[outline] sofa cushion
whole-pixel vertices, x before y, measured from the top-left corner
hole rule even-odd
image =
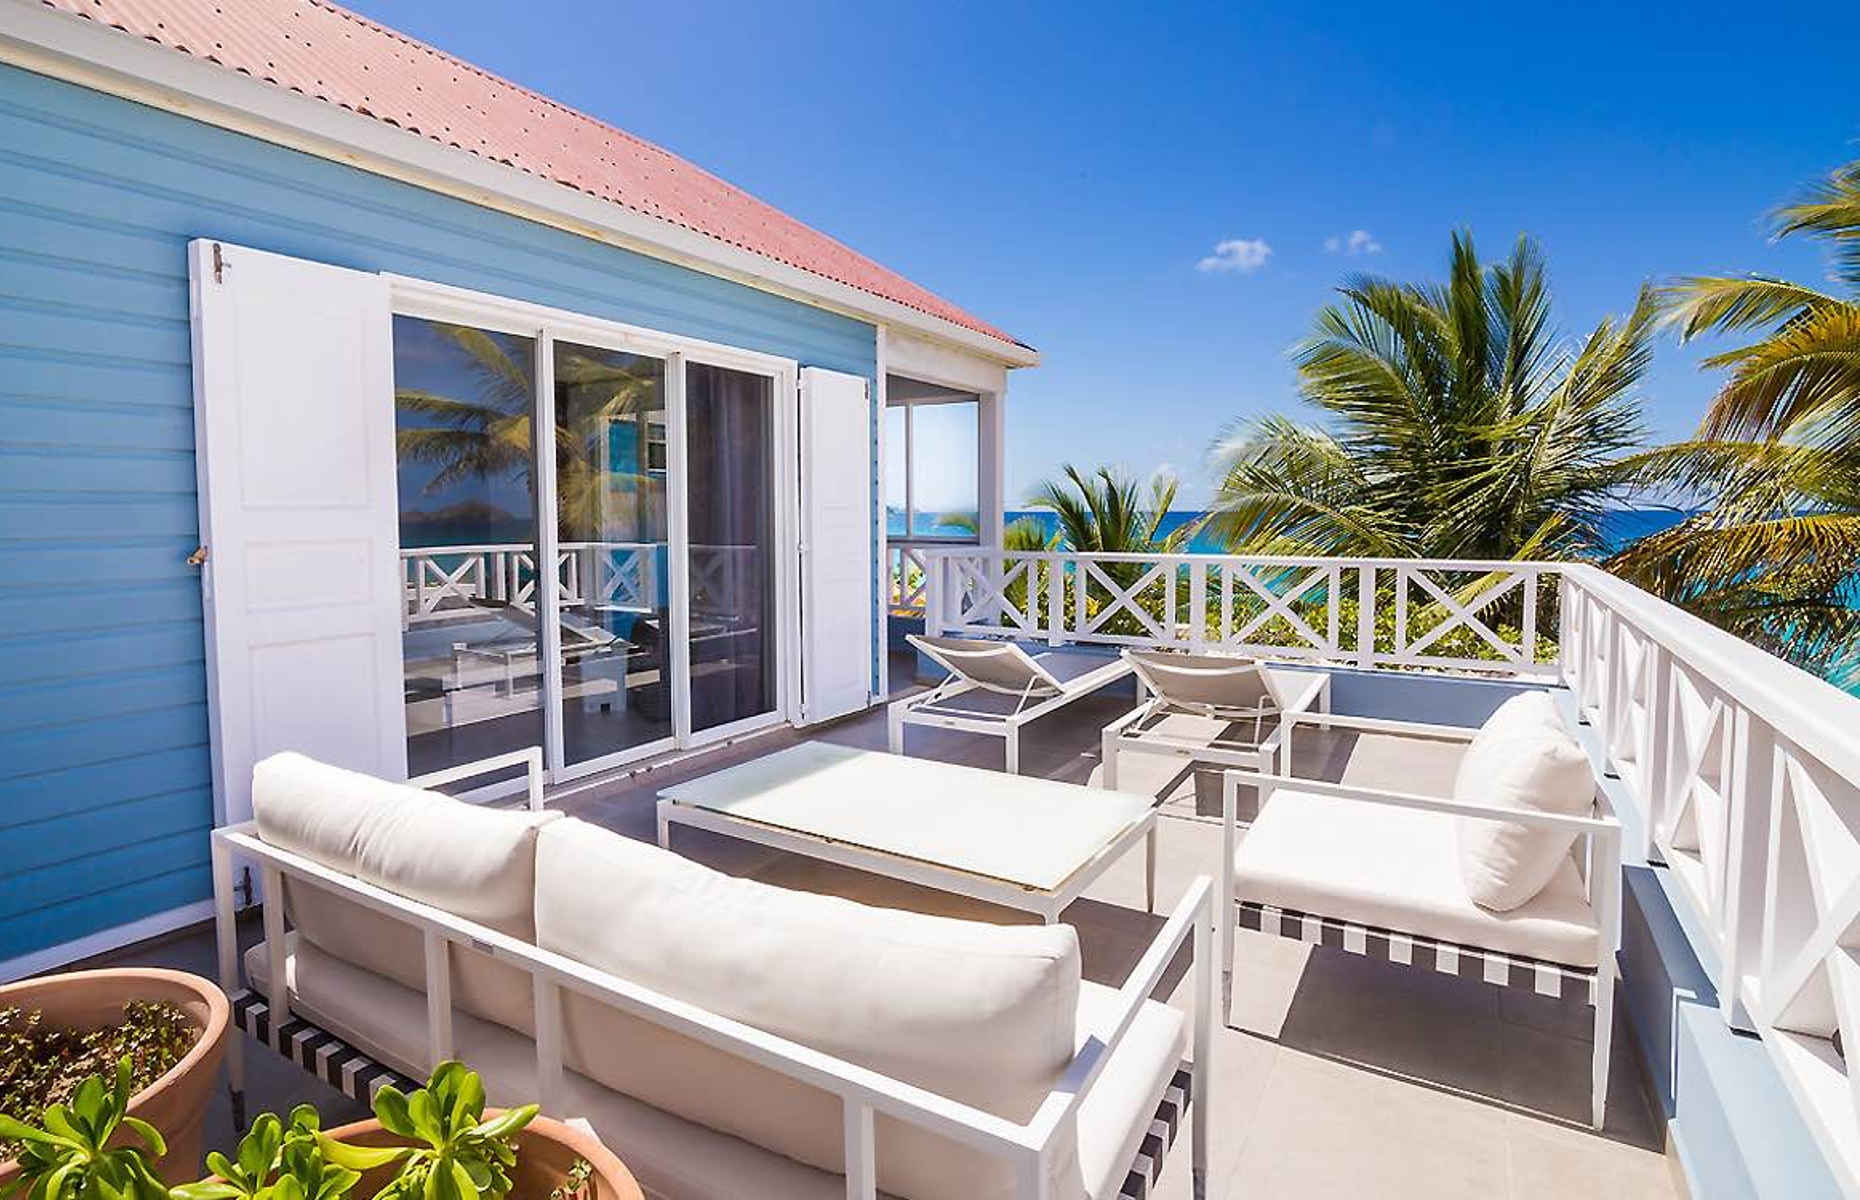
[[[709,1200],[753,1196],[761,1200],[844,1200],[844,1179],[641,1103],[571,1071],[564,1074],[562,1110],[551,1115],[586,1118],[602,1141],[622,1159],[650,1200]],[[381,1063],[419,1080],[428,1075],[425,996],[396,982],[329,955],[290,934],[285,970],[294,1013],[329,1031]],[[460,1013],[454,1019],[454,1053],[482,1075],[491,1104],[507,1107],[532,1102],[537,1094],[533,1043],[528,1036]],[[261,943],[245,954],[247,978],[263,989],[267,981],[266,949]]]
[[[1452,794],[1460,802],[1563,815],[1588,815],[1593,809],[1596,783],[1588,757],[1565,728],[1551,698],[1543,691],[1528,691],[1508,699],[1477,732],[1460,763]],[[1568,860],[1576,833],[1531,827],[1520,823],[1464,816],[1456,818],[1460,876],[1472,901],[1496,912],[1512,911],[1537,895]]]
[[[564,1115],[586,1118],[653,1200],[728,1200],[749,1195],[761,1200],[843,1200],[843,1178],[650,1106],[571,1071],[564,1073]],[[1186,1049],[1186,1019],[1179,1009],[1148,1001],[1078,1110],[1080,1181],[1053,1176],[1054,1200],[1109,1200],[1118,1193],[1157,1106]],[[417,1079],[426,1075],[427,1035],[425,1000],[419,992],[330,955],[291,934],[287,936],[286,977],[294,1011],[382,1063]],[[528,1037],[461,1013],[454,1020],[454,1050],[483,1076],[491,1102],[505,1107],[535,1099],[534,1046]],[[1088,981],[1081,983],[1078,1040],[1113,1020],[1117,991]],[[245,953],[246,977],[262,990],[267,986],[268,953],[262,942]]]
[[[530,942],[534,937],[535,833],[560,813],[492,809],[320,763],[296,753],[280,753],[254,767],[253,808],[260,836],[267,842],[391,891]],[[418,930],[323,890],[286,880],[286,910],[298,933],[327,952],[414,988],[424,988],[423,941]],[[526,975],[481,953],[454,945],[452,952],[455,1007],[526,1032],[532,1030],[531,986]]]
[[[665,994],[1019,1122],[1029,1118],[1074,1054],[1080,980],[1077,934],[1068,926],[999,926],[883,909],[724,875],[664,850],[569,819],[542,830],[538,836],[537,944]],[[565,999],[565,1058],[575,1069],[648,1103],[831,1171],[842,1167],[842,1114],[836,1097],[582,997]],[[1014,1177],[1005,1162],[880,1116],[876,1136],[880,1186],[897,1194],[933,1200],[1011,1195]],[[1077,1162],[1069,1146],[1054,1161],[1063,1178],[1077,1178]]]
[[[1471,901],[1459,876],[1455,818],[1443,814],[1281,788],[1273,792],[1235,852],[1236,897],[1277,907],[1575,967],[1591,968],[1597,963],[1597,923],[1572,859],[1565,853],[1548,885],[1529,901],[1503,914],[1486,909]]]

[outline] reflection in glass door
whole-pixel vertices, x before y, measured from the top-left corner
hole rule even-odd
[[[688,639],[691,728],[696,733],[772,712],[776,707],[774,537],[775,490],[773,381],[766,376],[692,362],[686,369],[685,422],[689,621]]]
[[[410,773],[421,774],[532,746],[545,746],[548,769],[561,779],[773,718],[779,709],[777,513],[783,490],[774,457],[779,444],[775,376],[553,338],[540,321],[533,336],[398,314],[393,323],[400,521],[404,684]],[[553,436],[537,439],[538,420]],[[553,540],[553,565],[542,557]]]
[[[535,387],[535,342],[529,338],[412,317],[395,316],[393,334],[400,524],[403,660],[409,771],[414,775],[542,743],[543,729],[535,614],[537,600],[535,475],[531,432]]]
[[[672,735],[668,523],[666,506],[667,432],[663,359],[558,341],[553,352],[561,683],[560,706],[565,764],[575,765],[655,743]]]

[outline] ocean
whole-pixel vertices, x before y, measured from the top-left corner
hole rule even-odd
[[[1645,535],[1667,528],[1681,520],[1687,514],[1675,509],[1622,509],[1611,511],[1604,519],[1604,531],[1611,551]],[[963,536],[968,532],[960,526],[940,524],[938,514],[918,513],[916,537]],[[1203,513],[1196,511],[1170,511],[1161,522],[1160,531],[1165,535],[1203,517]],[[1008,521],[1029,517],[1040,522],[1049,535],[1057,528],[1056,517],[1051,512],[1042,510],[1010,510],[1005,515]],[[1224,549],[1204,533],[1191,540],[1187,548],[1190,553],[1221,553]],[[904,518],[901,512],[888,509],[888,537],[904,537]]]

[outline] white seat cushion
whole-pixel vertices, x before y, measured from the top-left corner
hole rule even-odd
[[[1504,914],[1483,909],[1469,898],[1460,878],[1455,818],[1441,814],[1280,788],[1274,791],[1235,852],[1236,899],[1582,968],[1592,968],[1597,960],[1597,923],[1572,860],[1565,854],[1549,884],[1528,902]]]
[[[1593,812],[1596,784],[1587,755],[1568,732],[1547,692],[1527,691],[1510,698],[1480,727],[1460,763],[1452,795],[1458,802],[1569,816],[1587,816]],[[1480,906],[1498,912],[1512,911],[1538,895],[1568,859],[1577,833],[1530,826],[1516,822],[1461,816],[1456,818],[1460,876],[1469,897]]]
[[[673,997],[1019,1122],[1030,1118],[1074,1054],[1081,971],[1076,933],[1068,926],[1001,926],[883,909],[728,876],[658,848],[567,819],[538,834],[537,944]],[[565,1058],[573,1067],[619,1091],[829,1171],[842,1166],[842,1113],[836,1097],[583,997],[570,996],[564,1006]],[[876,1123],[879,1185],[922,1200],[974,1200],[1013,1193],[1013,1172],[1007,1162],[881,1116]],[[1068,1144],[1052,1161],[1063,1192],[1075,1192],[1079,1168]]]
[[[553,1116],[586,1118],[604,1143],[622,1159],[651,1200],[724,1200],[747,1196],[777,1200],[844,1200],[843,1177],[825,1172],[621,1095],[573,1071],[564,1073],[564,1108]],[[425,999],[420,993],[332,956],[290,935],[286,971],[294,1011],[380,1062],[418,1080],[427,1076]],[[454,1053],[482,1074],[491,1103],[508,1107],[536,1099],[534,1045],[526,1035],[459,1013],[454,1020]],[[247,978],[262,989],[266,983],[265,947],[261,944],[246,953]]]
[[[564,1077],[565,1115],[586,1118],[654,1200],[728,1200],[754,1195],[759,1200],[844,1200],[843,1178],[640,1102],[570,1070]],[[1109,1200],[1117,1194],[1157,1106],[1186,1049],[1186,1019],[1169,1005],[1148,1001],[1078,1111],[1080,1181],[1054,1191],[1055,1200]],[[286,976],[294,1011],[383,1063],[417,1079],[426,1076],[426,1002],[420,993],[287,936]],[[505,1106],[532,1101],[536,1095],[533,1044],[526,1036],[460,1013],[454,1019],[454,1052],[483,1074],[491,1102]],[[1117,994],[1113,988],[1082,982],[1076,1040],[1111,1022]],[[245,954],[246,976],[261,991],[267,987],[267,953],[262,943]]]
[[[434,906],[529,942],[534,940],[535,835],[537,828],[560,817],[560,813],[488,809],[427,791],[319,763],[300,754],[282,752],[254,767],[253,806],[259,834],[266,842],[399,894]],[[424,989],[423,940],[418,930],[323,890],[286,882],[286,909],[299,935],[330,953],[417,989]],[[451,957],[455,1007],[525,1032],[533,1031],[531,986],[526,975],[481,953],[455,946]]]

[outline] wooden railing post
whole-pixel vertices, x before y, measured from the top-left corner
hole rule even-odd
[[[1539,573],[1533,568],[1524,573],[1522,584],[1524,588],[1521,635],[1524,665],[1536,664],[1537,611],[1539,584]]]
[[[1358,567],[1358,599],[1359,609],[1357,625],[1357,667],[1366,670],[1375,666],[1376,591],[1376,566],[1364,564]]]
[[[926,635],[932,637],[942,636],[944,626],[943,592],[945,557],[934,551],[926,551],[924,555],[924,578],[925,596],[924,615]]]
[[[1200,651],[1205,649],[1207,617],[1207,584],[1206,563],[1199,558],[1192,560],[1190,567],[1190,593],[1189,616],[1191,626],[1190,643],[1193,650]]]
[[[1047,623],[1048,645],[1058,646],[1064,643],[1064,608],[1065,575],[1063,559],[1056,555],[1045,559],[1048,573],[1047,584]]]

